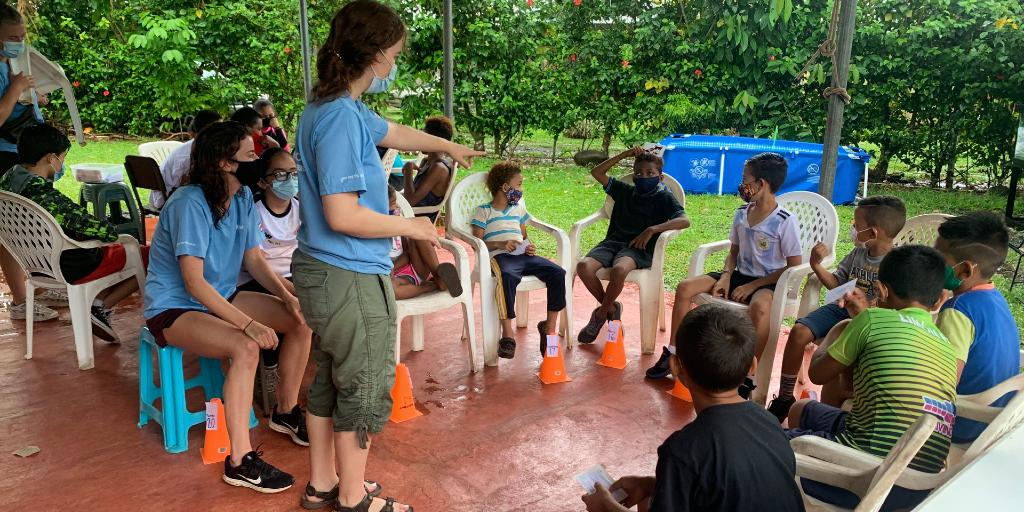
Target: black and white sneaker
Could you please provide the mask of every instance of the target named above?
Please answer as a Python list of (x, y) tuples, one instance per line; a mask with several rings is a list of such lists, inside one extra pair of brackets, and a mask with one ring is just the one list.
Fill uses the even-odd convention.
[(95, 336), (105, 341), (113, 343), (120, 342), (111, 325), (110, 320), (113, 310), (109, 309), (105, 309), (100, 306), (93, 305), (91, 308), (91, 315), (92, 331)]
[(580, 332), (577, 338), (578, 342), (582, 344), (590, 344), (594, 342), (600, 333), (601, 329), (604, 325), (606, 319), (598, 319), (597, 314), (600, 308), (595, 308), (588, 323)]
[(767, 410), (775, 416), (779, 420), (780, 424), (787, 419), (790, 409), (796, 402), (795, 397), (791, 396), (787, 398), (782, 398), (776, 395), (772, 401), (768, 405)]
[(658, 379), (666, 377), (671, 374), (670, 359), (672, 354), (667, 347), (663, 347), (663, 352), (657, 363), (646, 371), (646, 377), (652, 379)]
[(279, 413), (274, 405), (273, 413), (269, 425), (272, 430), (289, 435), (293, 442), (301, 446), (309, 446), (308, 436), (304, 414), (300, 407), (297, 404), (292, 410), (286, 413)]
[(291, 487), (295, 480), (291, 475), (283, 472), (272, 466), (261, 459), (262, 452), (251, 451), (242, 458), (241, 464), (232, 468), (231, 457), (225, 458), (225, 469), (222, 480), (231, 485), (241, 487), (247, 487), (262, 493), (278, 493)]

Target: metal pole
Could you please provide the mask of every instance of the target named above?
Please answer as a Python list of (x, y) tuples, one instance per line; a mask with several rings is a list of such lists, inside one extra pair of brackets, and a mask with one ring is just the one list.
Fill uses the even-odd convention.
[(308, 26), (308, 17), (306, 0), (299, 0), (300, 16), (300, 33), (302, 50), (303, 70), (304, 90), (306, 102), (309, 100), (312, 88), (311, 67), (311, 60), (309, 39)]
[(443, 102), (444, 114), (448, 119), (454, 119), (453, 92), (453, 31), (452, 8), (452, 0), (444, 0), (443, 11), (443, 78), (444, 98)]
[[(829, 103), (825, 134), (818, 193), (831, 201), (832, 200), (840, 140), (841, 139), (845, 104), (839, 95), (833, 95), (828, 98)], [(837, 31), (837, 48), (835, 56), (836, 65), (832, 77), (832, 87), (845, 89), (847, 86), (857, 6), (857, 0), (842, 0), (839, 16)]]

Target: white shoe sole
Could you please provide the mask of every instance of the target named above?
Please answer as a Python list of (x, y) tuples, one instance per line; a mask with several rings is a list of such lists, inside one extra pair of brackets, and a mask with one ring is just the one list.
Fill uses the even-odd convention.
[(120, 343), (117, 334), (108, 326), (96, 318), (91, 316), (92, 331), (95, 336), (103, 340), (113, 344)]
[(269, 426), (272, 430), (289, 435), (295, 444), (302, 446), (308, 447), (309, 443), (301, 440), (291, 429), (284, 425), (277, 424), (273, 421), (273, 417), (269, 422)]
[(245, 487), (266, 494), (275, 494), (286, 490), (292, 487), (292, 485), (276, 489), (273, 489), (257, 486), (245, 480), (237, 480), (229, 477), (224, 473), (221, 478), (230, 485), (240, 487)]
[[(35, 317), (33, 322), (42, 322), (51, 321), (55, 320), (59, 318), (59, 314), (54, 311), (52, 316), (48, 315), (44, 317)], [(27, 315), (21, 314), (11, 313), (10, 320), (27, 321)]]

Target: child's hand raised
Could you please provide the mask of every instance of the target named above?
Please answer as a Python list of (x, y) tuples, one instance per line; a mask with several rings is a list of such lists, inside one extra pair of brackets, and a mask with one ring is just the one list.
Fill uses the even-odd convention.
[(635, 158), (645, 152), (645, 151), (642, 147), (638, 146), (635, 146), (625, 151), (621, 154), (622, 158)]
[(860, 313), (869, 308), (870, 306), (867, 296), (864, 291), (858, 288), (855, 288), (851, 291), (846, 293), (838, 302), (838, 306), (846, 308), (851, 318), (855, 318)]
[(812, 265), (820, 265), (823, 260), (829, 253), (827, 246), (822, 242), (820, 241), (815, 244), (810, 253), (810, 259), (809, 263)]
[(408, 161), (403, 166), (403, 175), (416, 175), (414, 174), (420, 171), (419, 166), (413, 161)]
[(646, 229), (639, 235), (630, 242), (629, 246), (637, 248), (645, 251), (647, 244), (653, 235), (655, 234), (653, 229), (650, 227)]

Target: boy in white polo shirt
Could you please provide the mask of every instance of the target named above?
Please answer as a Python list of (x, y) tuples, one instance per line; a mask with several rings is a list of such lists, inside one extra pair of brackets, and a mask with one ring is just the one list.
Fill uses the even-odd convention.
[(546, 283), (548, 306), (546, 320), (538, 324), (540, 335), (540, 352), (544, 354), (546, 335), (554, 331), (558, 315), (566, 306), (565, 270), (550, 260), (536, 255), (536, 248), (531, 242), (521, 247), (527, 237), (525, 224), (530, 216), (521, 200), (523, 176), (518, 163), (502, 160), (493, 165), (487, 177), (486, 184), (493, 197), (491, 202), (477, 207), (471, 222), (473, 236), (484, 241), (490, 253), (492, 272), (498, 280), (495, 294), (501, 326), (498, 355), (503, 358), (514, 358), (516, 344), (512, 321), (515, 315), (516, 290), (524, 274), (534, 276)]
[[(674, 340), (679, 324), (689, 311), (692, 297), (700, 293), (710, 293), (714, 296), (749, 304), (748, 314), (757, 331), (756, 357), (760, 358), (768, 339), (769, 317), (776, 283), (785, 270), (802, 263), (802, 249), (800, 243), (797, 218), (778, 204), (775, 196), (786, 179), (788, 165), (783, 157), (774, 153), (762, 153), (745, 162), (742, 181), (738, 188), (739, 195), (747, 203), (736, 210), (729, 237), (732, 244), (722, 272), (716, 272), (683, 281), (677, 287), (670, 340)], [(651, 377), (668, 375), (650, 375), (663, 364), (660, 362), (647, 373)], [(667, 361), (672, 348), (667, 348), (662, 358)]]

